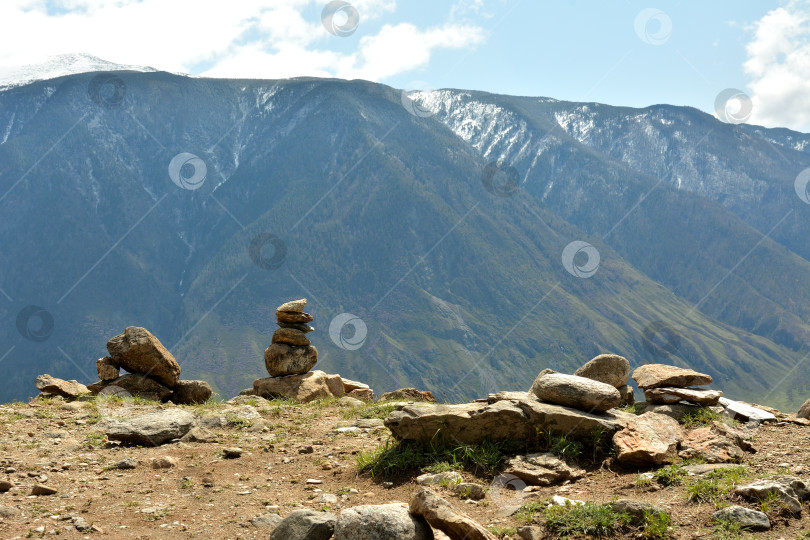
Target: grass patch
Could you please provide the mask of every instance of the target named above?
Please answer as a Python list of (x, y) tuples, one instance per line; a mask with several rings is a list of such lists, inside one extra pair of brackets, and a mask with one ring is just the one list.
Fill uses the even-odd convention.
[(373, 418), (386, 419), (391, 412), (397, 409), (396, 405), (388, 403), (370, 403), (370, 404), (343, 412), (343, 418), (348, 419), (360, 418), (369, 419)]
[(503, 538), (507, 536), (514, 536), (516, 533), (516, 529), (512, 527), (500, 526), (491, 526), (486, 529), (494, 535), (499, 538)]
[(679, 465), (671, 464), (657, 470), (653, 473), (658, 482), (666, 486), (680, 485), (688, 474), (686, 470)]
[(552, 506), (543, 510), (543, 517), (546, 530), (562, 537), (578, 535), (605, 536), (613, 535), (630, 523), (629, 516), (616, 512), (609, 506), (587, 502), (583, 505), (573, 505), (569, 503), (564, 506)]
[(524, 524), (530, 524), (534, 522), (535, 515), (539, 512), (542, 512), (546, 505), (538, 501), (534, 501), (523, 504), (514, 515), (514, 518), (518, 521)]
[(710, 472), (690, 482), (686, 486), (687, 497), (689, 501), (698, 503), (705, 502), (713, 503), (716, 506), (724, 501), (733, 490), (734, 488), (750, 479), (747, 468), (744, 466), (736, 466), (724, 467)]
[(668, 538), (672, 536), (670, 529), (671, 523), (671, 517), (669, 512), (646, 509), (643, 514), (643, 520), (644, 526), (641, 534), (646, 538), (657, 539), (661, 539)]
[(393, 476), (416, 470), (425, 470), (429, 472), (443, 472), (449, 470), (467, 469), (474, 473), (494, 474), (504, 460), (511, 447), (510, 443), (484, 441), (478, 445), (454, 444), (442, 443), (434, 441), (427, 445), (406, 441), (398, 442), (388, 439), (384, 444), (372, 451), (359, 453), (355, 461), (359, 472), (369, 471), (373, 477), (379, 475), (386, 477)]
[(720, 540), (736, 540), (742, 537), (742, 525), (740, 522), (728, 519), (722, 519), (718, 520), (715, 520), (712, 530), (712, 538)]
[(715, 421), (722, 421), (723, 419), (722, 415), (708, 408), (688, 409), (679, 422), (687, 429), (690, 429), (709, 426)]

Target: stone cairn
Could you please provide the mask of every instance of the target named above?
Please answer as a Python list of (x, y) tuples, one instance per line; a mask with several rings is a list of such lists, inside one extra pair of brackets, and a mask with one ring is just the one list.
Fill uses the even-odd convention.
[(271, 343), (265, 351), (264, 355), (266, 368), (271, 377), (303, 374), (308, 372), (314, 367), (318, 360), (318, 352), (305, 335), (315, 329), (307, 323), (313, 322), (313, 316), (303, 311), (306, 305), (307, 299), (300, 299), (284, 303), (277, 308), (276, 317), (279, 328), (274, 332)]
[(724, 393), (718, 390), (694, 388), (692, 387), (711, 384), (713, 380), (710, 375), (674, 366), (661, 364), (648, 364), (639, 367), (633, 373), (632, 377), (643, 391), (647, 404), (673, 404), (682, 402), (702, 406), (712, 406), (717, 405)]

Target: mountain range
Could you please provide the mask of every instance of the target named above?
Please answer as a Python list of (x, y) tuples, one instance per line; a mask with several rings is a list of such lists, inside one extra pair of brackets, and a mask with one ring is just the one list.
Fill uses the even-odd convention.
[(228, 398), (264, 374), (263, 352), (275, 327), (274, 307), (289, 299), (307, 296), (316, 331), (309, 335), (320, 352), (319, 369), (369, 383), (379, 392), (403, 386), (420, 386), (447, 400), (477, 397), (491, 391), (527, 388), (543, 367), (570, 372), (596, 354), (616, 351), (635, 365), (656, 362), (687, 366), (711, 375), (728, 396), (790, 409), (807, 400), (810, 287), (810, 210), (803, 171), (810, 166), (809, 134), (724, 122), (693, 108), (660, 105), (639, 109), (449, 89), (408, 93), (371, 82), (304, 78), (277, 81), (209, 79), (106, 66), (104, 71), (73, 69), (54, 79), (31, 73), (17, 83), (9, 79), (0, 94), (0, 365), (4, 378), (0, 400), (29, 397), (37, 373), (92, 382), (107, 339), (131, 325), (146, 327), (162, 340), (182, 365), (184, 379), (203, 378)]

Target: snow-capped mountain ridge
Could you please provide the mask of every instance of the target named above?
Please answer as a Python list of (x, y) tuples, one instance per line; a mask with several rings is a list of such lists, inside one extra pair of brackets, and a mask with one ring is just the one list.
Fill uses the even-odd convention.
[(18, 66), (8, 66), (0, 67), (0, 90), (26, 85), (38, 81), (47, 80), (74, 74), (86, 73), (100, 71), (126, 71), (153, 72), (158, 71), (152, 67), (118, 64), (84, 53), (70, 53), (51, 57), (41, 63)]

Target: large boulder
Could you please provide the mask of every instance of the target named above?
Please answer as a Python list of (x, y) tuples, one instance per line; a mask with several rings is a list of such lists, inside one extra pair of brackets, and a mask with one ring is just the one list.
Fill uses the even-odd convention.
[(483, 439), (496, 440), (523, 440), (535, 437), (538, 430), (548, 430), (568, 434), (575, 437), (588, 435), (597, 430), (612, 434), (623, 426), (633, 415), (616, 410), (598, 415), (540, 401), (524, 392), (505, 392), (491, 395), (488, 402), (477, 402), (451, 405), (424, 403), (410, 403), (397, 410), (391, 412), (384, 422), (396, 439), (429, 442), (435, 437), (445, 437), (453, 441), (470, 444), (480, 443)]
[(273, 377), (292, 375), (304, 374), (311, 370), (316, 364), (318, 360), (318, 350), (313, 346), (296, 347), (283, 343), (272, 343), (265, 351), (264, 355), (266, 368), (269, 374)]
[(408, 510), (408, 505), (404, 503), (392, 503), (388, 504), (355, 506), (344, 510), (338, 515), (335, 527), (333, 540), (432, 540), (433, 536), (430, 526), (423, 518), (411, 514)]
[(169, 401), (178, 405), (189, 405), (205, 403), (212, 395), (212, 388), (206, 381), (198, 380), (180, 380), (173, 392), (168, 398)]
[(342, 380), (339, 375), (330, 375), (318, 370), (314, 370), (304, 374), (281, 377), (271, 377), (254, 380), (254, 388), (256, 395), (266, 398), (282, 397), (297, 400), (303, 402), (308, 402), (319, 398), (332, 397), (342, 397), (345, 392)]
[(36, 377), (35, 384), (37, 389), (48, 394), (61, 396), (70, 399), (74, 399), (84, 394), (89, 394), (90, 390), (84, 385), (74, 380), (68, 381), (53, 377), (48, 374), (43, 374)]
[(659, 404), (668, 404), (686, 401), (704, 406), (709, 406), (716, 405), (723, 395), (723, 391), (715, 390), (686, 388), (664, 387), (657, 387), (659, 388), (644, 389), (645, 398), (648, 403)]
[(551, 453), (536, 453), (525, 455), (519, 455), (508, 460), (505, 464), (504, 473), (513, 475), (521, 479), (529, 485), (546, 486), (558, 484), (567, 481), (572, 481), (580, 478), (585, 474), (584, 470), (570, 466), (565, 462)]
[(575, 375), (588, 378), (611, 385), (618, 388), (627, 384), (630, 374), (630, 365), (627, 359), (621, 356), (613, 354), (602, 354), (595, 357), (574, 372)]
[(678, 445), (683, 438), (683, 432), (677, 421), (667, 416), (654, 413), (645, 413), (627, 421), (625, 428), (613, 435), (613, 443), (617, 450), (617, 461), (623, 465), (640, 466), (660, 465), (676, 456)]
[(88, 386), (93, 393), (97, 394), (107, 387), (115, 387), (124, 390), (133, 396), (155, 401), (162, 401), (169, 397), (173, 391), (165, 386), (146, 376), (133, 374), (127, 374), (110, 381), (99, 381)]
[(336, 515), (329, 513), (306, 509), (293, 511), (279, 523), (269, 536), (269, 540), (328, 540), (332, 538), (334, 532), (336, 520)]
[(632, 377), (636, 382), (640, 388), (645, 389), (663, 387), (675, 387), (684, 388), (690, 386), (698, 386), (711, 384), (713, 380), (710, 375), (700, 373), (692, 370), (664, 364), (648, 364), (639, 367), (633, 372)]
[(146, 329), (139, 327), (126, 327), (125, 332), (110, 339), (107, 344), (111, 364), (132, 373), (146, 375), (153, 379), (170, 388), (174, 388), (179, 380), (181, 370), (179, 365), (173, 356), (162, 344), (159, 340)]
[(614, 386), (587, 378), (571, 375), (554, 373), (543, 376), (534, 382), (532, 389), (533, 394), (539, 399), (546, 402), (567, 406), (590, 412), (603, 412), (618, 406), (621, 401), (621, 395)]
[(387, 400), (418, 401), (431, 402), (435, 404), (436, 400), (433, 394), (429, 391), (421, 391), (411, 387), (406, 387), (382, 394), (379, 399), (380, 401)]
[(437, 495), (429, 489), (422, 487), (412, 497), (409, 507), (411, 513), (423, 517), (434, 528), (442, 531), (452, 539), (479, 540), (497, 540), (497, 537), (481, 525), (477, 523), (464, 513), (454, 509), (450, 503)]
[(123, 420), (108, 420), (104, 426), (104, 430), (109, 440), (129, 444), (147, 446), (156, 446), (182, 437), (193, 428), (195, 420), (194, 416), (190, 411), (174, 408), (144, 414)]
[(721, 422), (714, 421), (711, 426), (696, 429), (689, 432), (681, 444), (682, 448), (678, 455), (684, 459), (699, 458), (709, 464), (735, 462), (741, 461), (746, 455), (745, 451), (752, 450), (752, 445), (746, 440), (747, 436), (743, 431), (733, 428)]

